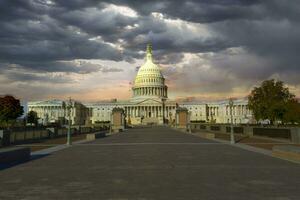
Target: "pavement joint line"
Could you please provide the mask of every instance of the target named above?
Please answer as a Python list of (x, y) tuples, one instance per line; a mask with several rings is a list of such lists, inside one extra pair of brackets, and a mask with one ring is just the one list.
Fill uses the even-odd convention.
[(124, 145), (122, 146), (139, 145), (223, 145), (223, 144), (212, 142), (210, 143), (112, 143), (96, 144), (77, 144), (77, 146), (120, 146)]
[[(201, 142), (197, 143), (185, 142), (173, 143), (175, 142), (168, 142), (164, 143), (113, 143), (95, 144), (90, 143), (86, 144), (78, 144), (75, 146), (105, 146), (122, 145), (231, 145), (230, 143), (226, 143), (224, 142), (220, 143), (212, 142)], [(242, 145), (247, 144), (283, 144), (281, 143), (242, 143)], [(241, 145), (236, 143), (235, 145)], [(219, 142), (218, 140), (215, 141)]]
[[(83, 140), (79, 143), (75, 143), (74, 141), (73, 145), (90, 145), (94, 146), (101, 145), (99, 146), (108, 145), (211, 145), (209, 144), (216, 145), (227, 145), (231, 144), (227, 141), (225, 141), (218, 139), (211, 139), (221, 143), (209, 142), (195, 142), (197, 143), (189, 142), (175, 142), (155, 143), (150, 142), (142, 143), (113, 143), (97, 144), (87, 143), (92, 141)], [(67, 145), (65, 144), (25, 144), (23, 145), (17, 145), (15, 146), (22, 147), (43, 147), (43, 146), (47, 147), (51, 147), (63, 145)], [(258, 144), (262, 144), (289, 145), (294, 145), (294, 143), (257, 143), (251, 142), (253, 143), (235, 143), (235, 145), (239, 145)]]

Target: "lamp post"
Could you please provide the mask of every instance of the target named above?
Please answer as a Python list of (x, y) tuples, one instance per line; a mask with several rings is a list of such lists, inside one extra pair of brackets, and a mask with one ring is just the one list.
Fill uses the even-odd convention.
[(72, 144), (71, 137), (71, 116), (72, 102), (71, 98), (69, 98), (68, 107), (67, 105), (68, 113), (68, 125), (67, 140), (67, 145), (71, 145)]
[(162, 109), (163, 113), (162, 112), (163, 115), (163, 123), (165, 126), (165, 103), (166, 99), (162, 99), (162, 107), (163, 111)]
[(235, 144), (234, 136), (233, 123), (233, 103), (234, 105), (233, 100), (231, 97), (229, 100), (230, 112), (231, 122), (230, 141), (231, 144)]

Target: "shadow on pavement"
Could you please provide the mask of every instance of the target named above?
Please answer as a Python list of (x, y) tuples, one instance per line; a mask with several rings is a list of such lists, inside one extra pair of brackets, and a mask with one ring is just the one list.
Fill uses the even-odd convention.
[(39, 154), (37, 155), (31, 155), (30, 159), (26, 161), (19, 161), (7, 163), (1, 163), (0, 166), (0, 171), (3, 170), (19, 165), (25, 163), (33, 161), (47, 156), (51, 154)]

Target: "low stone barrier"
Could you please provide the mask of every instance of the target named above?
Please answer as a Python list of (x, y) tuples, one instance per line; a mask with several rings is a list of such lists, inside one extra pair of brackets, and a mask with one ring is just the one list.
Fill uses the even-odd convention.
[(0, 146), (8, 146), (10, 143), (10, 137), (9, 132), (4, 130), (0, 130)]
[(284, 159), (293, 161), (300, 162), (300, 147), (292, 145), (275, 145), (272, 150), (272, 156)]
[(253, 128), (253, 135), (256, 136), (262, 136), (266, 137), (279, 138), (291, 140), (291, 133), (290, 129), (284, 128), (264, 128), (257, 127)]
[[(233, 127), (233, 132), (236, 134), (241, 134), (246, 135), (252, 137), (254, 136), (259, 137), (267, 137), (276, 139), (287, 140), (296, 144), (300, 144), (300, 128), (298, 127), (268, 127), (254, 126), (235, 124)], [(204, 131), (210, 132), (213, 133), (222, 133), (229, 134), (231, 130), (231, 126), (228, 124), (219, 124), (199, 123), (189, 123), (188, 126), (188, 130), (191, 130), (191, 132)]]
[[(32, 127), (14, 128), (10, 130), (0, 130), (0, 146), (6, 146), (20, 144), (29, 143), (33, 143), (37, 141), (47, 139), (61, 137), (66, 137), (66, 136), (68, 132), (68, 128), (67, 126), (65, 127)], [(74, 135), (86, 133), (91, 133), (104, 131), (109, 130), (109, 126), (106, 126), (106, 124), (101, 124), (101, 126), (72, 126), (70, 131), (72, 135)]]
[(214, 139), (215, 138), (215, 134), (213, 133), (198, 133), (199, 136), (207, 139)]
[(99, 132), (97, 133), (91, 133), (86, 135), (86, 140), (92, 141), (93, 140), (98, 139), (96, 138), (101, 138), (106, 136), (106, 132)]
[(58, 129), (57, 132), (58, 137), (59, 136), (66, 135), (68, 130), (65, 128), (61, 129)]
[(17, 162), (22, 162), (30, 160), (30, 148), (28, 147), (11, 147), (7, 148), (4, 148), (0, 149), (0, 164), (3, 164)]

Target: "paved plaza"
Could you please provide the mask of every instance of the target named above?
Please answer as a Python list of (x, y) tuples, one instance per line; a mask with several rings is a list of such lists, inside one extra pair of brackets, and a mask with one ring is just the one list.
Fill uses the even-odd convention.
[(132, 129), (88, 143), (74, 145), (70, 148), (63, 149), (47, 156), (0, 171), (0, 199), (108, 199), (112, 200), (137, 199), (238, 199), (287, 200), (300, 198), (300, 165), (243, 149), (226, 144), (204, 139), (165, 127), (146, 127)]

